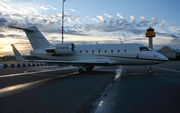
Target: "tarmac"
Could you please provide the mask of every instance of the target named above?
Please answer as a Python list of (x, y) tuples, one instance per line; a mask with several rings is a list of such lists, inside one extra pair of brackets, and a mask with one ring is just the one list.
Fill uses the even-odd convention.
[(104, 94), (99, 103), (98, 107), (92, 112), (99, 113), (176, 113), (180, 112), (180, 106), (179, 108), (180, 102), (180, 62), (170, 61), (165, 63), (157, 65), (154, 65), (153, 68), (154, 73), (152, 74), (146, 74), (145, 71), (145, 66), (124, 66), (121, 73), (115, 80)]
[(180, 62), (172, 61), (168, 61), (168, 62), (156, 65), (153, 66), (153, 74), (146, 74), (147, 66), (110, 66), (104, 67), (104, 66), (95, 68), (92, 72), (89, 72), (84, 74), (80, 74), (77, 72), (78, 68), (72, 67), (58, 67), (54, 66), (17, 68), (7, 69), (0, 69), (0, 113), (19, 113), (24, 112), (28, 113), (30, 112), (37, 113), (41, 112), (46, 113), (52, 112), (59, 113), (105, 113), (136, 113), (147, 112), (164, 113), (168, 112), (175, 113), (180, 112), (180, 66)]

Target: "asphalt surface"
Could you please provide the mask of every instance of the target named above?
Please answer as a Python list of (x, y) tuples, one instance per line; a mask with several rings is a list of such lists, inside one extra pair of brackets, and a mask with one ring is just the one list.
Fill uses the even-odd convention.
[(180, 62), (171, 61), (153, 66), (153, 69), (154, 73), (152, 74), (146, 74), (147, 67), (145, 66), (124, 66), (122, 70), (116, 80), (111, 85), (105, 93), (107, 95), (102, 97), (97, 108), (96, 110), (95, 108), (95, 113), (179, 113), (180, 111)]
[(113, 79), (115, 75), (115, 71), (119, 66), (107, 67), (99, 67), (91, 72), (83, 74), (80, 74), (76, 71), (79, 69), (72, 67), (66, 67), (46, 66), (44, 67), (35, 67), (25, 68), (1, 69), (0, 72), (0, 113), (25, 113), (23, 112), (30, 113), (51, 113), (49, 112), (58, 113), (78, 113), (87, 112), (91, 108), (91, 104), (93, 103), (109, 82)]
[(23, 68), (5, 69), (0, 69), (0, 113), (31, 113), (29, 112), (38, 113), (82, 113), (86, 112), (95, 113), (142, 113), (148, 113), (152, 112), (157, 113), (176, 113), (180, 112), (180, 66), (180, 62), (170, 61), (162, 64), (155, 65), (152, 67), (154, 74), (146, 74), (147, 66), (117, 66), (99, 67), (95, 69), (91, 72), (83, 74), (80, 74), (76, 71), (79, 69), (72, 67), (60, 67), (52, 66)]

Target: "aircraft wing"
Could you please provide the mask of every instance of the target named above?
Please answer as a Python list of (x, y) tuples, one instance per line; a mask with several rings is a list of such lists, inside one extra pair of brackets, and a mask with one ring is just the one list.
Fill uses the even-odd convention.
[(70, 64), (74, 65), (72, 64), (81, 65), (83, 64), (84, 65), (92, 65), (90, 64), (95, 65), (107, 65), (110, 63), (106, 61), (64, 61), (50, 60), (25, 60), (25, 62), (43, 62), (50, 63), (63, 64), (67, 64), (72, 65)]
[(50, 63), (61, 64), (76, 65), (108, 65), (109, 63), (110, 62), (104, 61), (65, 61), (51, 60), (25, 60), (21, 55), (18, 50), (17, 50), (13, 44), (11, 44), (14, 54), (15, 54), (16, 60), (26, 62), (37, 62)]

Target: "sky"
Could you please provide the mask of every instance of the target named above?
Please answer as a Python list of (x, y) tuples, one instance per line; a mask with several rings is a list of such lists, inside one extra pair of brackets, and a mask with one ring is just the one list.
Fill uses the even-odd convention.
[[(180, 9), (180, 1), (178, 0), (113, 0), (67, 0), (64, 3), (65, 16), (64, 17), (64, 43), (68, 43), (71, 42), (75, 44), (83, 44), (82, 41), (86, 44), (96, 44), (97, 41), (99, 44), (116, 43), (121, 43), (121, 41), (124, 43), (139, 43), (148, 46), (148, 38), (145, 37), (146, 29), (152, 27), (155, 29), (156, 37), (153, 38), (153, 46), (154, 50), (160, 49), (164, 46), (169, 46), (175, 49), (180, 49), (180, 17), (179, 13)], [(26, 27), (37, 26), (37, 27), (52, 45), (56, 44), (61, 43), (61, 39), (62, 9), (62, 0), (0, 0), (0, 55), (13, 55), (13, 53), (10, 44), (14, 44), (21, 54), (29, 54), (29, 52), (32, 48), (24, 32), (20, 30), (13, 29), (6, 26), (10, 25), (18, 27)]]

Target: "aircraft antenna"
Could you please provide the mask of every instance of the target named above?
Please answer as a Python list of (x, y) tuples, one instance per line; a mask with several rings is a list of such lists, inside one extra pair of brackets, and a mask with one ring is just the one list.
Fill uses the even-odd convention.
[(62, 14), (62, 44), (63, 42), (63, 38), (64, 40), (63, 33), (63, 29), (64, 17), (64, 2), (67, 0), (63, 0), (63, 1)]

